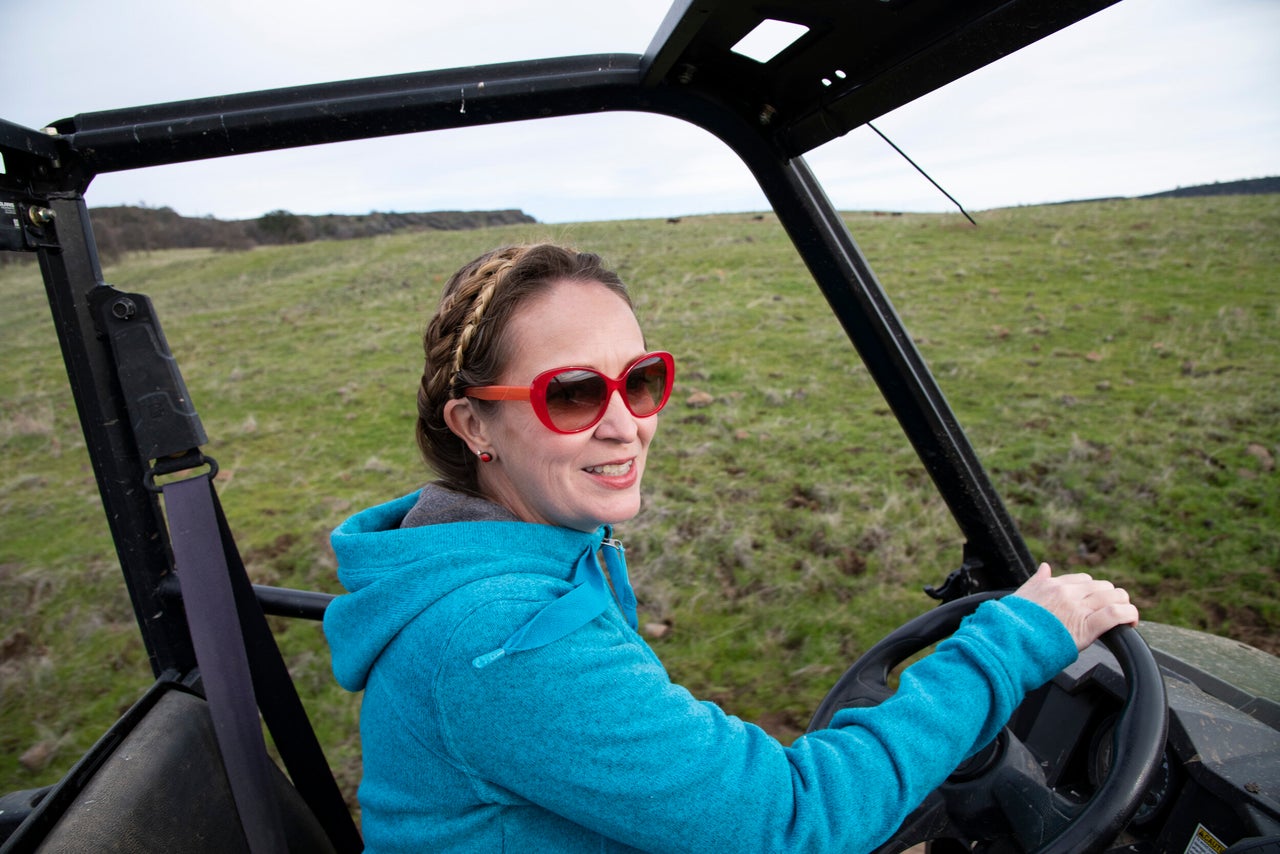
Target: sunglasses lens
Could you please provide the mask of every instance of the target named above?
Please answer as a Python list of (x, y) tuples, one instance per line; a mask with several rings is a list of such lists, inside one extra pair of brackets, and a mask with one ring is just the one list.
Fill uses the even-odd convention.
[(548, 416), (558, 429), (568, 431), (578, 430), (593, 422), (604, 409), (607, 387), (603, 378), (594, 372), (576, 370), (559, 373), (547, 383), (545, 399)]
[(665, 404), (667, 385), (667, 367), (665, 362), (660, 356), (653, 356), (636, 365), (628, 372), (625, 379), (627, 405), (636, 416), (643, 417), (653, 414)]
[(617, 380), (608, 379), (592, 369), (569, 369), (541, 375), (535, 380), (534, 393), (541, 391), (542, 396), (534, 403), (545, 423), (560, 432), (573, 433), (588, 429), (603, 417), (614, 389), (620, 391), (627, 407), (634, 416), (643, 417), (655, 414), (666, 403), (668, 390), (671, 382), (669, 356), (656, 353), (633, 364), (624, 377)]

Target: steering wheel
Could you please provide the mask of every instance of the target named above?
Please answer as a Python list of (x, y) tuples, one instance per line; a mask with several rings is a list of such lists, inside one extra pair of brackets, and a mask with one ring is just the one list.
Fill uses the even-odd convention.
[[(893, 836), (876, 850), (875, 854), (894, 854), (922, 842), (938, 839), (988, 840), (1008, 836), (1024, 851), (1040, 854), (1096, 854), (1115, 838), (1136, 812), (1162, 758), (1169, 720), (1163, 679), (1147, 645), (1133, 628), (1121, 625), (1099, 639), (1114, 656), (1127, 679), (1127, 696), (1114, 728), (1113, 760), (1108, 777), (1084, 805), (1055, 792), (1047, 783), (1043, 766), (1027, 747), (1006, 726), (992, 743), (967, 760), (905, 820)], [(970, 595), (940, 606), (904, 624), (869, 650), (840, 678), (820, 704), (807, 730), (825, 729), (836, 710), (878, 705), (894, 693), (888, 684), (890, 672), (905, 659), (955, 632), (962, 619), (986, 600), (1003, 596), (1003, 591)]]

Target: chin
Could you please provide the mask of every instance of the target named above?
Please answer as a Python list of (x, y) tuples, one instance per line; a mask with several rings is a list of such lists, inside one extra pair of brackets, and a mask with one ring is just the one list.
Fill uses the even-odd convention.
[(640, 509), (640, 502), (638, 498), (632, 502), (611, 502), (609, 507), (602, 508), (599, 520), (593, 528), (602, 524), (615, 525), (629, 521), (637, 515)]

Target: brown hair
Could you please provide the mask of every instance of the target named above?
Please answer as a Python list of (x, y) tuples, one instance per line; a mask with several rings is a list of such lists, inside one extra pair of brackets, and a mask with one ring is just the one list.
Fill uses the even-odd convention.
[[(444, 418), (445, 404), (469, 387), (496, 384), (507, 363), (509, 346), (506, 331), (522, 304), (561, 281), (598, 282), (617, 294), (631, 307), (631, 301), (617, 273), (604, 267), (601, 257), (548, 243), (495, 249), (464, 265), (446, 283), (437, 312), (428, 323), (423, 339), (425, 362), (418, 393), (417, 441), (423, 457), (445, 486), (478, 495), (477, 460), (464, 442), (449, 429)], [(496, 404), (472, 399), (472, 406), (490, 406)]]

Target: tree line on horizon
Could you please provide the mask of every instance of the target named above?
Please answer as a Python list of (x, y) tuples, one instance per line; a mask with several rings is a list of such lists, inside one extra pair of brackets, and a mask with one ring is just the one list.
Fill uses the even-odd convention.
[[(209, 248), (235, 252), (261, 245), (277, 245), (326, 240), (345, 240), (388, 234), (403, 230), (463, 230), (504, 225), (536, 223), (536, 219), (517, 209), (490, 211), (443, 211), (420, 213), (373, 212), (362, 215), (300, 215), (282, 209), (271, 211), (256, 219), (224, 221), (211, 217), (186, 217), (167, 207), (117, 206), (91, 209), (90, 216), (102, 260), (113, 260), (128, 252), (180, 248)], [(1140, 198), (1192, 197), (1210, 195), (1231, 195), (1280, 192), (1280, 176), (1182, 187)]]
[[(171, 208), (139, 205), (90, 208), (90, 218), (100, 259), (108, 264), (131, 252), (145, 252), (179, 248), (207, 248), (223, 251), (244, 251), (257, 246), (302, 243), (320, 240), (345, 240), (383, 235), (406, 230), (465, 230), (506, 225), (535, 223), (536, 219), (517, 209), (486, 211), (444, 211), (413, 213), (376, 212), (360, 215), (302, 215), (279, 209), (250, 220), (220, 220), (211, 216), (195, 217), (183, 216)], [(0, 265), (35, 258), (31, 253), (0, 253)]]
[(269, 212), (256, 219), (226, 221), (210, 217), (186, 217), (167, 207), (113, 206), (90, 209), (90, 218), (101, 258), (111, 260), (129, 252), (179, 248), (209, 248), (226, 251), (243, 251), (257, 246), (302, 243), (320, 240), (347, 240), (388, 234), (404, 230), (463, 230), (494, 226), (535, 222), (534, 218), (519, 210), (479, 211), (443, 211), (419, 213), (374, 212), (362, 215), (299, 215), (282, 209)]
[[(220, 220), (211, 216), (191, 217), (180, 215), (171, 208), (139, 205), (91, 208), (89, 214), (101, 260), (110, 263), (130, 252), (183, 248), (209, 248), (222, 251), (244, 251), (256, 246), (302, 243), (320, 240), (347, 240), (387, 234), (404, 230), (464, 230), (504, 225), (537, 223), (535, 218), (517, 209), (489, 211), (443, 211), (416, 213), (373, 212), (361, 215), (334, 214), (322, 215), (303, 215), (280, 209), (249, 220)], [(1280, 193), (1280, 176), (1182, 187), (1138, 198), (1155, 198)], [(26, 253), (0, 253), (0, 264), (33, 257)]]

